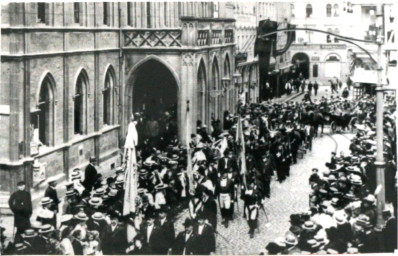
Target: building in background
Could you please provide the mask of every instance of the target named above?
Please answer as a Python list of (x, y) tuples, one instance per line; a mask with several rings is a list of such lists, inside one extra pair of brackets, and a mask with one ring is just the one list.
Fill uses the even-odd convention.
[[(259, 68), (258, 61), (258, 56), (254, 55), (254, 47), (257, 35), (257, 29), (260, 21), (268, 19), (280, 23), (281, 27), (285, 25), (289, 22), (291, 16), (290, 11), (290, 4), (281, 2), (269, 1), (263, 1), (259, 2), (236, 2), (234, 8), (234, 17), (236, 21), (236, 64), (237, 71), (240, 75), (240, 90), (245, 96), (246, 102), (260, 102)], [(287, 74), (286, 69), (289, 65), (288, 61), (289, 51), (282, 55), (271, 59), (270, 74), (274, 77), (269, 81), (275, 89), (275, 96), (280, 96), (282, 92), (276, 89), (280, 87), (276, 84), (282, 84)], [(278, 78), (285, 74), (283, 80)]]
[[(301, 73), (310, 80), (316, 80), (323, 84), (327, 84), (331, 78), (336, 77), (345, 82), (348, 76), (353, 76), (355, 67), (368, 70), (374, 70), (376, 66), (375, 62), (364, 52), (357, 47), (326, 34), (308, 31), (296, 31), (296, 41), (291, 48), (291, 60), (295, 67), (295, 73)], [(359, 39), (374, 40), (376, 39), (375, 23), (376, 19), (375, 13), (376, 7), (376, 3), (370, 0), (336, 1), (320, 1), (309, 0), (305, 1), (289, 1), (291, 6), (291, 23), (296, 25), (299, 28), (310, 28), (322, 30), (341, 35)], [(374, 44), (357, 43), (364, 48), (372, 55), (374, 59), (377, 59), (377, 46)], [(385, 17), (387, 20), (389, 9), (392, 5), (393, 1), (387, 0), (383, 2)], [(385, 25), (387, 30), (393, 31), (389, 17)], [(361, 77), (367, 81), (370, 76), (359, 75), (355, 77)], [(391, 31), (390, 35), (395, 34)], [(386, 34), (386, 41), (388, 37)], [(388, 55), (394, 55), (394, 53)]]
[(33, 3), (10, 3), (2, 5), (2, 41), (0, 103), (0, 119), (2, 124), (0, 134), (0, 181), (3, 206), (10, 191), (14, 191), (18, 180), (25, 180), (34, 191), (42, 189), (42, 182), (49, 177), (55, 177), (61, 180), (68, 176), (69, 171), (87, 165), (90, 156), (95, 156), (102, 173), (113, 169), (120, 164), (120, 153), (130, 116), (138, 111), (144, 113), (147, 120), (156, 120), (167, 111), (170, 115), (171, 120), (177, 127), (179, 139), (184, 142), (188, 115), (191, 125), (191, 130), (195, 132), (196, 120), (202, 120), (209, 128), (212, 118), (222, 120), (223, 111), (235, 109), (236, 96), (232, 78), (234, 70), (235, 22), (231, 13), (231, 6), (209, 2), (123, 2)]

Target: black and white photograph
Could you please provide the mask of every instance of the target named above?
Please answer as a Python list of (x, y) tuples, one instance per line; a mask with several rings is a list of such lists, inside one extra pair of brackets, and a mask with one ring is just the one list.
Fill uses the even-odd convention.
[(396, 91), (398, 87), (397, 48), (394, 31), (397, 27), (398, 0), (290, 0), (238, 1), (142, 1), (88, 2), (56, 1), (1, 1), (0, 150), (0, 255), (280, 255), (397, 253), (397, 118)]

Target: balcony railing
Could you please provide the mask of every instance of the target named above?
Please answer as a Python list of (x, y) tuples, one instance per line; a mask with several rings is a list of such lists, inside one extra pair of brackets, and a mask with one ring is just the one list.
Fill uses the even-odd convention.
[(132, 48), (138, 48), (142, 47), (149, 48), (157, 47), (166, 48), (177, 48), (185, 46), (197, 46), (201, 47), (213, 45), (229, 44), (234, 42), (234, 19), (197, 18), (191, 17), (182, 17), (181, 20), (182, 24), (181, 28), (142, 29), (126, 28), (122, 29), (123, 33), (123, 47)]

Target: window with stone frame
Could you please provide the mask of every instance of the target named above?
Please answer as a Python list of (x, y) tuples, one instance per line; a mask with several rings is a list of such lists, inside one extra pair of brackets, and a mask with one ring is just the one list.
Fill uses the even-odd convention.
[(79, 75), (75, 86), (75, 93), (73, 97), (74, 103), (74, 133), (77, 134), (86, 134), (87, 132), (87, 104), (88, 92), (87, 94), (88, 86), (88, 78), (86, 73), (83, 69)]
[(326, 15), (327, 17), (331, 17), (332, 15), (332, 5), (331, 4), (327, 4), (326, 7)]
[(313, 10), (312, 6), (311, 4), (307, 4), (306, 7), (306, 18), (310, 18), (312, 16)]
[(74, 23), (80, 23), (80, 4), (82, 3), (75, 2), (74, 5)]
[(54, 141), (54, 91), (55, 85), (52, 77), (49, 73), (44, 79), (40, 87), (39, 98), (37, 106), (37, 112), (31, 115), (32, 131), (32, 138), (31, 143), (42, 144), (48, 146), (52, 146)]
[(339, 5), (338, 4), (334, 4), (333, 7), (333, 14), (334, 12), (333, 16), (335, 17), (339, 17)]
[(152, 3), (148, 2), (146, 4), (146, 16), (147, 28), (151, 28), (152, 27), (151, 20), (151, 4)]
[[(326, 38), (326, 42), (328, 43), (332, 43), (332, 36), (331, 35), (327, 35)], [(328, 28), (327, 32), (332, 33), (333, 33), (333, 30), (330, 28)]]
[(132, 26), (132, 4), (131, 2), (127, 2), (127, 24), (128, 26)]
[(40, 2), (38, 3), (37, 4), (37, 22), (40, 23), (46, 23), (48, 19), (47, 14), (48, 7), (48, 3)]
[(109, 125), (113, 124), (114, 119), (113, 115), (114, 107), (114, 97), (115, 79), (115, 75), (114, 71), (112, 67), (110, 67), (107, 72), (105, 78), (105, 82), (103, 92), (103, 121), (104, 125)]
[[(339, 35), (340, 33), (339, 28), (335, 28), (334, 30), (334, 34)], [(340, 42), (339, 41), (339, 40), (336, 36), (334, 39), (335, 44), (336, 43)]]
[(110, 25), (110, 3), (108, 2), (103, 2), (103, 24), (106, 25)]

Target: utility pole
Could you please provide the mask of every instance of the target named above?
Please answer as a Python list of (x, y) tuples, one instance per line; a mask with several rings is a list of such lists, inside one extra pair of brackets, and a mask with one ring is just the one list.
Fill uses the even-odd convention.
[(376, 18), (377, 36), (376, 40), (377, 44), (377, 76), (376, 99), (376, 159), (375, 164), (377, 171), (376, 176), (377, 185), (381, 186), (381, 190), (377, 195), (377, 222), (378, 226), (382, 226), (384, 222), (382, 216), (382, 212), (384, 208), (385, 204), (385, 165), (383, 151), (383, 136), (383, 127), (384, 97), (384, 91), (382, 83), (382, 48), (384, 39), (383, 22), (383, 7), (381, 3), (377, 3)]

